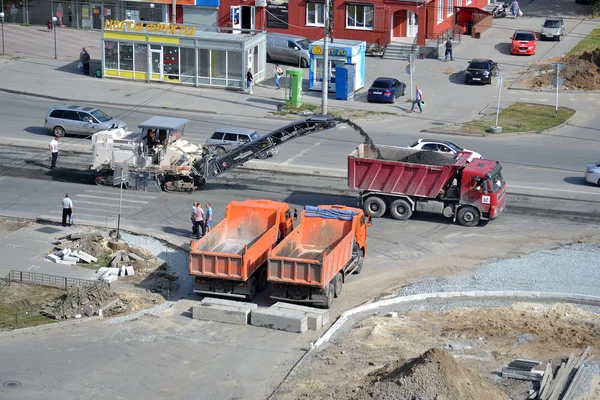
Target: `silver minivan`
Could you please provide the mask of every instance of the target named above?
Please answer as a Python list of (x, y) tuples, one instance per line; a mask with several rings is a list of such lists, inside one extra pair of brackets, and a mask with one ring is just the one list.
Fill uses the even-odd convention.
[[(219, 155), (224, 154), (234, 149), (239, 146), (250, 142), (259, 138), (260, 136), (257, 131), (251, 129), (237, 128), (222, 128), (215, 131), (211, 137), (206, 142), (206, 147), (207, 147), (215, 152)], [(278, 152), (278, 147), (276, 147), (265, 152), (259, 153), (258, 158), (264, 159), (274, 155)]]
[(93, 134), (98, 131), (108, 129), (113, 127), (127, 129), (125, 122), (110, 116), (98, 108), (90, 106), (68, 105), (53, 105), (45, 118), (45, 128), (56, 136), (61, 137), (66, 134), (89, 135)]
[(564, 23), (562, 17), (548, 17), (542, 26), (541, 31), (540, 37), (542, 40), (547, 39), (558, 40), (559, 42), (564, 34)]
[(303, 68), (307, 68), (309, 65), (310, 56), (308, 51), (311, 41), (303, 37), (283, 34), (267, 34), (267, 62), (277, 61), (297, 65)]

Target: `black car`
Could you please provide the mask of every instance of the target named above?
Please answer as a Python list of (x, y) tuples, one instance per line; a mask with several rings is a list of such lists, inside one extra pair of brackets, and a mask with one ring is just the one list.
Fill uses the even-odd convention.
[(474, 59), (470, 61), (470, 62), (465, 72), (465, 83), (483, 83), (492, 84), (492, 77), (498, 76), (499, 70), (498, 65), (494, 61), (487, 59)]
[(392, 78), (378, 77), (375, 80), (368, 90), (367, 99), (368, 102), (385, 102), (394, 103), (397, 97), (404, 96), (406, 85), (396, 79)]

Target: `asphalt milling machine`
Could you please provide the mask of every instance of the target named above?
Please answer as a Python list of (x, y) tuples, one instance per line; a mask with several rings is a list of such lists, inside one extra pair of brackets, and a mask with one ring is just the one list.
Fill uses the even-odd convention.
[(348, 123), (365, 136), (367, 144), (371, 144), (369, 138), (358, 126), (347, 120), (331, 116), (318, 115), (295, 121), (273, 131), (223, 154), (218, 154), (216, 150), (210, 147), (200, 147), (183, 139), (184, 129), (189, 120), (185, 119), (159, 116), (154, 116), (139, 125), (140, 131), (130, 132), (117, 128), (100, 131), (92, 135), (92, 164), (89, 168), (103, 173), (95, 179), (97, 185), (122, 185), (130, 189), (154, 192), (164, 191), (192, 192), (202, 187), (207, 181), (260, 156), (261, 154), (290, 140), (313, 133), (333, 128), (339, 123)]

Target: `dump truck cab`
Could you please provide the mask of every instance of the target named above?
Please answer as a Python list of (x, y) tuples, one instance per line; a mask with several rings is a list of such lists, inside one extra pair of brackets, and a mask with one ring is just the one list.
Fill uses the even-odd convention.
[[(466, 166), (462, 171), (460, 198), (460, 202), (463, 206), (459, 210), (465, 206), (475, 207), (479, 211), (481, 219), (487, 220), (491, 220), (497, 217), (504, 209), (506, 205), (506, 184), (503, 178), (501, 165), (495, 161), (480, 159), (475, 159)], [(464, 211), (461, 214), (463, 218), (470, 218)]]

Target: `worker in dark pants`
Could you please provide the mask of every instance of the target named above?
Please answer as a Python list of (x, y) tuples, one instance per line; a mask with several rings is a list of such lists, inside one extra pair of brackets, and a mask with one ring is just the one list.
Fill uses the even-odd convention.
[(203, 237), (205, 233), (204, 216), (204, 212), (200, 204), (201, 203), (196, 203), (196, 208), (194, 214), (194, 219), (196, 230), (196, 236), (197, 240), (199, 240), (202, 234)]
[(62, 209), (63, 207), (62, 216), (62, 226), (64, 227), (68, 226), (66, 225), (71, 226), (71, 218), (73, 211), (73, 204), (70, 198), (69, 199), (69, 194), (66, 194), (62, 201)]

